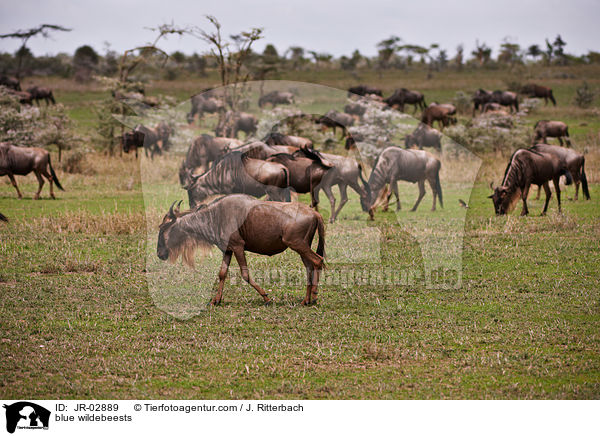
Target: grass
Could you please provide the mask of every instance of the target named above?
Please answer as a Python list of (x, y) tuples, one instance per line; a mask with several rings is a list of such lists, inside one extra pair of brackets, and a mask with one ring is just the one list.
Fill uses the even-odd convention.
[[(241, 281), (233, 261), (221, 308), (205, 307), (217, 274), (218, 253), (197, 264), (203, 285), (174, 287), (166, 295), (153, 285), (155, 239), (147, 242), (165, 210), (164, 205), (184, 196), (173, 173), (158, 171), (153, 184), (142, 186), (140, 168), (130, 155), (121, 159), (93, 153), (86, 158), (95, 175), (57, 173), (67, 192), (58, 192), (58, 200), (49, 200), (46, 186), (39, 201), (30, 200), (37, 185), (33, 176), (17, 178), (26, 199), (19, 201), (7, 180), (0, 180), (0, 211), (9, 217), (9, 224), (0, 224), (0, 344), (0, 395), (5, 398), (478, 398), (598, 399), (600, 392), (600, 320), (599, 277), (600, 252), (598, 123), (592, 112), (563, 106), (570, 91), (589, 71), (583, 68), (574, 79), (550, 79), (559, 100), (558, 108), (542, 107), (537, 115), (570, 120), (575, 146), (587, 150), (586, 163), (592, 201), (564, 201), (562, 214), (558, 214), (554, 197), (547, 217), (539, 217), (543, 202), (530, 198), (531, 217), (516, 216), (495, 217), (489, 196), (488, 179), (500, 180), (506, 158), (487, 153), (470, 198), (465, 198), (461, 185), (443, 178), (445, 209), (430, 213), (430, 189), (416, 214), (406, 211), (418, 194), (415, 185), (400, 183), (402, 212), (379, 212), (370, 228), (353, 191), (339, 219), (349, 238), (361, 238), (364, 232), (375, 231), (381, 241), (381, 265), (367, 258), (357, 265), (337, 259), (355, 247), (328, 225), (329, 264), (322, 281), (317, 307), (299, 306), (304, 293), (300, 275), (280, 285), (263, 274), (268, 270), (299, 271), (300, 261), (294, 252), (270, 258), (248, 255), (250, 272), (271, 291), (276, 304), (264, 307), (257, 293)], [(464, 238), (462, 287), (455, 289), (429, 289), (423, 282), (424, 267), (417, 225), (428, 220), (459, 219), (466, 211), (458, 206), (458, 197), (467, 201)], [(98, 90), (87, 88), (69, 89), (69, 82), (56, 81), (60, 97), (82, 121), (93, 117), (85, 109)], [(500, 71), (457, 76), (456, 88), (502, 87)], [(408, 88), (420, 83), (428, 96), (454, 96), (455, 89), (436, 76), (430, 81), (407, 74)], [(414, 273), (399, 284), (371, 285), (369, 272), (392, 269)], [(352, 82), (335, 71), (305, 78), (328, 84)], [(343, 281), (330, 279), (351, 265), (361, 272)], [(321, 193), (321, 212), (329, 217), (329, 204)], [(388, 73), (382, 80), (387, 88), (396, 85)], [(175, 93), (183, 93), (193, 85), (177, 84)], [(177, 162), (164, 159), (162, 168), (174, 169)], [(92, 124), (80, 123), (79, 130), (89, 132)]]

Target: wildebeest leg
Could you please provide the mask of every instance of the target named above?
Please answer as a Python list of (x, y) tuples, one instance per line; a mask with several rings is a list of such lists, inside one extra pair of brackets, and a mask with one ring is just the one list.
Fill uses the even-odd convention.
[(47, 169), (48, 168), (44, 168), (42, 173), (48, 180), (49, 184), (50, 196), (52, 199), (55, 199), (55, 196), (53, 190), (53, 179), (51, 175), (49, 173)]
[(538, 185), (537, 195), (535, 199), (538, 200), (540, 199), (540, 195), (542, 187), (541, 185)]
[(307, 274), (307, 286), (306, 295), (302, 302), (303, 305), (307, 305), (317, 302), (317, 291), (321, 268), (322, 268), (323, 260), (320, 256), (313, 252), (307, 243), (305, 247), (297, 249), (292, 248), (299, 253), (306, 268)]
[(19, 200), (20, 199), (24, 198), (23, 197), (18, 187), (15, 179), (13, 175), (12, 174), (8, 174), (9, 178), (11, 181), (11, 183), (15, 188), (17, 192)]
[(249, 274), (245, 254), (243, 248), (239, 248), (233, 251), (240, 268), (241, 273), (243, 280), (250, 284), (263, 298), (266, 304), (272, 301), (268, 296), (265, 290), (253, 281)]
[(561, 136), (558, 136), (558, 141), (559, 139), (560, 146), (563, 146), (563, 141)]
[(38, 190), (34, 196), (34, 200), (38, 200), (40, 196), (41, 191), (45, 182), (40, 172), (36, 171), (35, 170), (35, 175), (38, 181), (39, 185)]
[(411, 210), (412, 212), (416, 211), (417, 208), (425, 194), (424, 180), (421, 180), (418, 182), (419, 194), (418, 198), (415, 204)]
[(216, 294), (211, 301), (211, 305), (217, 305), (221, 303), (222, 297), (222, 293), (232, 255), (232, 251), (225, 251), (223, 255), (222, 265), (221, 266), (218, 277), (219, 278), (219, 282)]
[(330, 208), (331, 212), (330, 221), (328, 222), (333, 223), (335, 220), (335, 208), (336, 200), (334, 195), (331, 189), (333, 187), (329, 186), (323, 186), (323, 190), (328, 199), (330, 203)]
[(548, 206), (552, 193), (548, 182), (546, 181), (543, 185), (546, 196), (545, 203), (543, 210), (541, 214), (542, 216), (545, 215), (547, 210)]
[(440, 195), (439, 194), (437, 191), (436, 187), (436, 183), (435, 178), (428, 178), (428, 182), (432, 191), (433, 195), (433, 203), (431, 211), (435, 211), (436, 209), (436, 197)]
[(578, 193), (579, 189), (580, 181), (579, 179), (575, 180), (574, 179), (575, 185), (575, 191), (574, 200), (577, 201), (578, 199)]
[(560, 194), (561, 194), (559, 185), (560, 177), (556, 177), (553, 179), (553, 183), (555, 188), (557, 198), (559, 214), (560, 213), (562, 212), (561, 207), (561, 201)]
[(401, 210), (401, 204), (399, 199), (398, 186), (397, 180), (393, 180), (390, 184), (391, 190), (390, 196), (388, 196), (388, 203), (392, 192), (395, 195), (396, 199), (396, 210), (399, 211)]
[(337, 217), (343, 207), (347, 202), (348, 201), (347, 190), (347, 185), (345, 184), (341, 184), (339, 185), (340, 197), (340, 202), (338, 207), (335, 211), (330, 219), (330, 222), (333, 223)]

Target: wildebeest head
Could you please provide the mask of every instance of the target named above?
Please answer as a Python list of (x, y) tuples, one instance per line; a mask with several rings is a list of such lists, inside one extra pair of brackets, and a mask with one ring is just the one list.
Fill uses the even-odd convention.
[(184, 234), (180, 232), (175, 232), (172, 236), (171, 231), (172, 226), (176, 223), (178, 218), (184, 214), (180, 213), (179, 207), (183, 200), (180, 200), (175, 209), (175, 201), (171, 206), (168, 213), (164, 217), (159, 229), (157, 248), (157, 254), (160, 260), (166, 260), (170, 258), (174, 248), (182, 245), (183, 243)]
[(496, 215), (504, 215), (510, 212), (513, 208), (518, 197), (517, 192), (510, 193), (508, 187), (500, 186), (493, 188), (492, 183), (490, 183), (490, 187), (493, 191), (492, 195), (488, 196), (493, 202)]

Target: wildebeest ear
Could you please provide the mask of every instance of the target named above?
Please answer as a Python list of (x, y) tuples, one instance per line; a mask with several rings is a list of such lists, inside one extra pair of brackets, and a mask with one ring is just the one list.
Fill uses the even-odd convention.
[(493, 199), (492, 198), (494, 197), (493, 193), (491, 196), (490, 194), (487, 198)]

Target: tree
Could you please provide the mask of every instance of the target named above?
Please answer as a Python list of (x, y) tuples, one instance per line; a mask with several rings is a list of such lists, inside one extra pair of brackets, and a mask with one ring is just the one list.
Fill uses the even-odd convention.
[(536, 62), (537, 58), (541, 56), (543, 53), (539, 46), (537, 44), (533, 44), (528, 47), (527, 52), (527, 56), (529, 56), (534, 60), (532, 61)]
[(22, 55), (28, 50), (26, 46), (30, 38), (39, 35), (47, 39), (52, 31), (65, 31), (67, 32), (73, 30), (57, 25), (47, 24), (43, 24), (37, 27), (23, 30), (19, 30), (16, 32), (0, 35), (0, 39), (11, 38), (21, 39), (21, 46), (17, 53), (17, 57), (18, 61), (17, 66), (17, 70), (15, 73), (16, 78), (20, 81), (22, 74), (22, 62), (23, 58)]
[(76, 49), (73, 58), (73, 64), (75, 71), (75, 78), (79, 81), (88, 81), (93, 71), (97, 69), (100, 57), (92, 47), (87, 44)]
[(559, 63), (563, 65), (566, 64), (566, 56), (564, 52), (564, 47), (566, 46), (566, 42), (563, 41), (560, 35), (557, 35), (557, 36), (552, 44), (554, 48), (554, 55), (557, 59)]
[(463, 52), (464, 54), (464, 48), (463, 44), (459, 44), (456, 49), (456, 54), (454, 59), (458, 70), (462, 70), (463, 66), (464, 57)]
[[(297, 46), (290, 46), (286, 51), (286, 55), (289, 51), (290, 55), (290, 60), (292, 63), (292, 68), (296, 69), (307, 62), (304, 56), (305, 52), (304, 48)], [(285, 53), (284, 56), (285, 58)]]
[(388, 38), (379, 42), (377, 45), (378, 50), (379, 66), (380, 68), (384, 69), (389, 67), (390, 61), (395, 52), (399, 49), (398, 42), (402, 39), (398, 37), (393, 35)]
[(478, 40), (476, 40), (476, 49), (472, 51), (472, 55), (476, 58), (480, 65), (482, 66), (488, 63), (491, 58), (492, 49), (484, 43), (480, 44)]
[(519, 53), (520, 49), (519, 44), (513, 43), (510, 42), (509, 38), (505, 38), (503, 42), (500, 47), (500, 52), (498, 56), (498, 61), (504, 63), (512, 65), (516, 63), (521, 61), (521, 57)]

